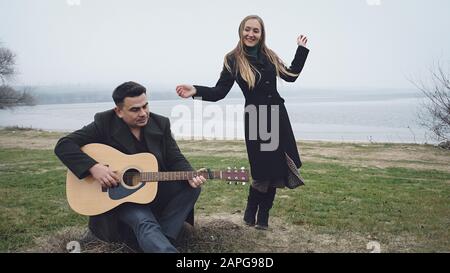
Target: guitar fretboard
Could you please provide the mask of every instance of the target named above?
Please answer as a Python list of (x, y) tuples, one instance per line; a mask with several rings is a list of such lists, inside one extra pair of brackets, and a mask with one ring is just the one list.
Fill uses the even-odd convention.
[(144, 172), (140, 173), (140, 179), (142, 182), (155, 181), (166, 181), (185, 180), (189, 180), (193, 178), (201, 175), (207, 179), (222, 179), (221, 171), (201, 172), (192, 171), (188, 172), (184, 171), (180, 171), (176, 172)]

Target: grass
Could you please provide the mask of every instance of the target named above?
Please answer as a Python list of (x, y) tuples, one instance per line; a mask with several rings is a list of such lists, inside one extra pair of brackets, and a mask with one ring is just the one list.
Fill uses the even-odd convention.
[(51, 151), (45, 150), (3, 149), (0, 153), (0, 159), (2, 163), (0, 169), (1, 174), (0, 185), (1, 214), (0, 229), (0, 251), (14, 250), (29, 245), (35, 237), (50, 233), (67, 226), (84, 224), (86, 219), (71, 212), (65, 200), (65, 171)]
[[(210, 181), (204, 187), (196, 206), (196, 213), (200, 232), (191, 246), (183, 250), (187, 252), (244, 252), (248, 251), (331, 252), (365, 252), (365, 244), (371, 240), (379, 241), (384, 252), (450, 252), (450, 206), (450, 152), (427, 145), (383, 144), (363, 144), (306, 142), (300, 144), (303, 161), (302, 174), (307, 182), (306, 186), (293, 190), (279, 189), (271, 215), (272, 231), (261, 233), (241, 226), (239, 222), (245, 207), (248, 185), (230, 185), (221, 181)], [(54, 142), (62, 134), (39, 131), (21, 131), (13, 133), (14, 129), (0, 130), (0, 224), (0, 252), (21, 251), (35, 247), (38, 239), (56, 234), (68, 228), (85, 228), (88, 219), (71, 211), (65, 199), (65, 180), (66, 170), (53, 153)], [(248, 165), (244, 143), (236, 141), (212, 141), (200, 143), (196, 141), (179, 141), (180, 148), (195, 168), (206, 167), (217, 170)], [(19, 142), (29, 143), (31, 138), (39, 143), (38, 148), (9, 145), (2, 145), (12, 136)], [(387, 156), (403, 151), (411, 158)], [(42, 144), (45, 139), (50, 140), (46, 148)], [(387, 157), (390, 165), (384, 166)]]
[[(419, 242), (423, 242), (424, 246), (416, 245), (414, 251), (450, 251), (449, 241), (450, 235), (448, 228), (450, 212), (449, 205), (450, 192), (449, 188), (450, 174), (445, 172), (433, 171), (417, 171), (401, 168), (390, 168), (384, 169), (366, 168), (354, 169), (337, 164), (328, 164), (308, 163), (303, 167), (305, 171), (303, 175), (308, 183), (305, 187), (297, 190), (278, 190), (278, 195), (271, 215), (283, 219), (289, 224), (312, 227), (321, 233), (332, 234), (337, 234), (349, 232), (375, 238), (387, 244), (395, 237), (412, 237)], [(240, 188), (218, 183), (210, 183), (204, 189), (204, 193), (198, 203), (198, 208), (210, 214), (225, 210), (232, 213), (245, 207), (247, 187)], [(221, 167), (222, 163), (216, 166)]]

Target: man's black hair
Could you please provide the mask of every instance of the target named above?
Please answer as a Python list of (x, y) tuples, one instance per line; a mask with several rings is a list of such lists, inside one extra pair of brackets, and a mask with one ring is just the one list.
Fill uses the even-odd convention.
[(139, 96), (144, 93), (146, 93), (146, 88), (143, 86), (135, 82), (129, 81), (118, 86), (113, 92), (112, 97), (116, 105), (123, 103), (124, 99), (127, 97), (135, 97)]

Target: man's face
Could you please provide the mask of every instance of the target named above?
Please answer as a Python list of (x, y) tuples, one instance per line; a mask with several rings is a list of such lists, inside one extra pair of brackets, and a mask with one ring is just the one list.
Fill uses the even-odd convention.
[(147, 124), (149, 117), (149, 109), (148, 104), (147, 97), (145, 93), (144, 93), (139, 96), (135, 97), (126, 97), (121, 105), (115, 107), (115, 111), (118, 117), (122, 118), (123, 121), (131, 128), (138, 128), (143, 127)]

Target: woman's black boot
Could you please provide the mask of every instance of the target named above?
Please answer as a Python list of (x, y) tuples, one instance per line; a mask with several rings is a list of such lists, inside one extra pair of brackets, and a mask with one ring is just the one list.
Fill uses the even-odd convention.
[(249, 188), (249, 192), (247, 204), (244, 215), (244, 221), (246, 225), (253, 226), (255, 225), (255, 221), (256, 215), (258, 209), (259, 197), (260, 193), (251, 186)]
[(267, 192), (268, 193), (264, 193), (259, 204), (256, 223), (255, 228), (264, 230), (268, 229), (269, 213), (270, 209), (272, 208), (274, 199), (276, 192), (276, 188), (270, 187), (269, 188)]

